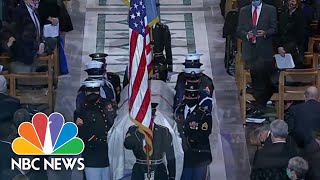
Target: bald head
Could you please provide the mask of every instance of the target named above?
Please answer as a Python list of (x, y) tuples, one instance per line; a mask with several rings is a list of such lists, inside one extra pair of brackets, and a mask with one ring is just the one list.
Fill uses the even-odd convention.
[(308, 88), (305, 92), (306, 101), (313, 99), (315, 100), (319, 100), (319, 93), (317, 88), (313, 86), (312, 86)]

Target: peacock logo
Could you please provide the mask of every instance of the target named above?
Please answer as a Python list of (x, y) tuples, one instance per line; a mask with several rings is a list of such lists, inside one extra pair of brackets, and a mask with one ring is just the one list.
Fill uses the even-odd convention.
[(28, 122), (25, 122), (20, 125), (18, 129), (19, 137), (14, 140), (12, 144), (12, 150), (18, 155), (77, 155), (81, 154), (84, 149), (84, 144), (81, 139), (76, 137), (78, 133), (78, 128), (74, 123), (70, 122), (65, 122), (64, 116), (59, 113), (55, 112), (48, 117), (43, 113), (38, 113), (34, 115), (32, 119), (32, 123)]

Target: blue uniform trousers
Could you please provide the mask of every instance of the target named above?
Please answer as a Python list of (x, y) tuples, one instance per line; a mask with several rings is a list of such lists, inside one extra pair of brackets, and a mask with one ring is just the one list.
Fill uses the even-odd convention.
[(208, 174), (208, 166), (206, 165), (204, 166), (197, 167), (191, 168), (184, 168), (182, 173), (181, 180), (207, 180), (209, 172)]

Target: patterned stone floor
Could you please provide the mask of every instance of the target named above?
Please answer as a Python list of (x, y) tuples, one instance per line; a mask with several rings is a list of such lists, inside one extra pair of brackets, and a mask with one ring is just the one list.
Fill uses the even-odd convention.
[[(220, 14), (218, 0), (160, 0), (161, 8), (161, 16), (162, 22), (168, 25), (171, 31), (172, 39), (172, 46), (174, 62), (174, 71), (180, 72), (183, 67), (181, 64), (184, 60), (183, 54), (196, 52), (204, 54), (201, 58), (206, 74), (213, 78), (215, 85), (215, 96), (218, 107), (219, 120), (213, 123), (215, 127), (211, 138), (211, 144), (214, 160), (210, 167), (211, 175), (212, 180), (249, 180), (250, 167), (245, 135), (240, 118), (238, 97), (234, 79), (225, 73), (223, 61), (224, 53), (224, 39), (222, 39), (222, 32), (223, 20)], [(124, 6), (120, 0), (72, 0), (68, 5), (73, 22), (75, 30), (67, 34), (66, 47), (66, 51), (68, 59), (70, 74), (60, 78), (56, 106), (56, 111), (61, 112), (66, 118), (71, 120), (75, 106), (75, 96), (80, 84), (86, 75), (83, 70), (84, 65), (91, 59), (87, 55), (93, 52), (104, 52), (109, 54), (108, 61), (108, 70), (122, 75), (128, 62), (128, 30), (126, 21), (128, 9)], [(73, 179), (81, 179), (80, 175), (75, 173)], [(170, 82), (173, 86), (176, 80), (174, 76)]]

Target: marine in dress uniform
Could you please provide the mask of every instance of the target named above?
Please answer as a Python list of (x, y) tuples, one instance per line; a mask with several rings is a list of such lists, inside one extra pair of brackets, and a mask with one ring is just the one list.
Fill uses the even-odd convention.
[[(110, 72), (108, 72), (104, 75), (106, 75), (106, 78), (112, 85), (116, 94), (116, 102), (118, 103), (120, 102), (121, 86), (120, 78), (117, 74)], [(106, 58), (108, 55), (109, 54), (101, 53), (95, 53), (88, 55), (93, 59), (91, 60), (102, 62), (103, 64), (102, 68), (105, 69), (107, 68)]]
[(103, 64), (103, 63), (96, 61), (90, 61), (86, 66), (87, 69), (85, 71), (87, 72), (88, 76), (88, 78), (84, 81), (82, 86), (79, 88), (76, 100), (76, 107), (77, 109), (81, 107), (84, 103), (85, 97), (86, 97), (85, 92), (85, 87), (84, 83), (87, 81), (93, 81), (97, 80), (97, 81), (101, 82), (102, 86), (101, 87), (101, 94), (100, 92), (101, 97), (105, 98), (112, 101), (112, 102), (116, 103), (116, 94), (112, 84), (111, 83), (111, 82), (106, 79), (104, 75), (106, 71), (106, 70), (102, 68)]
[[(152, 27), (152, 39), (151, 43), (153, 48), (153, 59), (152, 63), (154, 72), (153, 73), (153, 74), (157, 79), (167, 82), (168, 72), (172, 72), (172, 57), (171, 40), (171, 36), (170, 31), (168, 26), (159, 22)], [(165, 50), (165, 54), (164, 56), (164, 52)]]
[(176, 121), (179, 133), (182, 139), (182, 144), (184, 152), (184, 168), (182, 174), (181, 180), (206, 180), (208, 177), (208, 166), (211, 162), (212, 158), (209, 139), (212, 129), (212, 117), (210, 111), (200, 106), (199, 105), (199, 85), (196, 83), (188, 83), (185, 88), (185, 98), (181, 104), (177, 108), (175, 112), (175, 121)]
[(108, 147), (107, 138), (108, 132), (112, 126), (116, 117), (116, 108), (113, 102), (100, 96), (100, 89), (101, 83), (94, 81), (88, 81), (85, 83), (86, 95), (85, 104), (79, 109), (75, 110), (75, 121), (78, 127), (79, 131), (78, 136), (83, 140), (85, 144), (85, 148), (82, 154), (83, 159), (84, 157), (85, 172), (87, 180), (106, 180), (110, 179), (109, 164), (108, 151)]
[[(149, 160), (150, 163), (149, 168), (150, 180), (174, 180), (176, 175), (176, 168), (174, 150), (172, 141), (172, 137), (169, 131), (166, 127), (156, 124), (154, 124), (153, 131), (153, 153)], [(136, 162), (134, 165), (132, 173), (131, 180), (148, 180), (148, 172), (147, 157), (144, 151), (144, 135), (139, 132), (138, 126), (135, 125), (131, 126), (126, 134), (126, 137), (124, 143), (125, 149), (132, 150), (136, 158)], [(152, 103), (152, 118), (154, 119), (155, 116), (157, 103)], [(164, 154), (167, 161), (167, 168), (163, 162)]]

